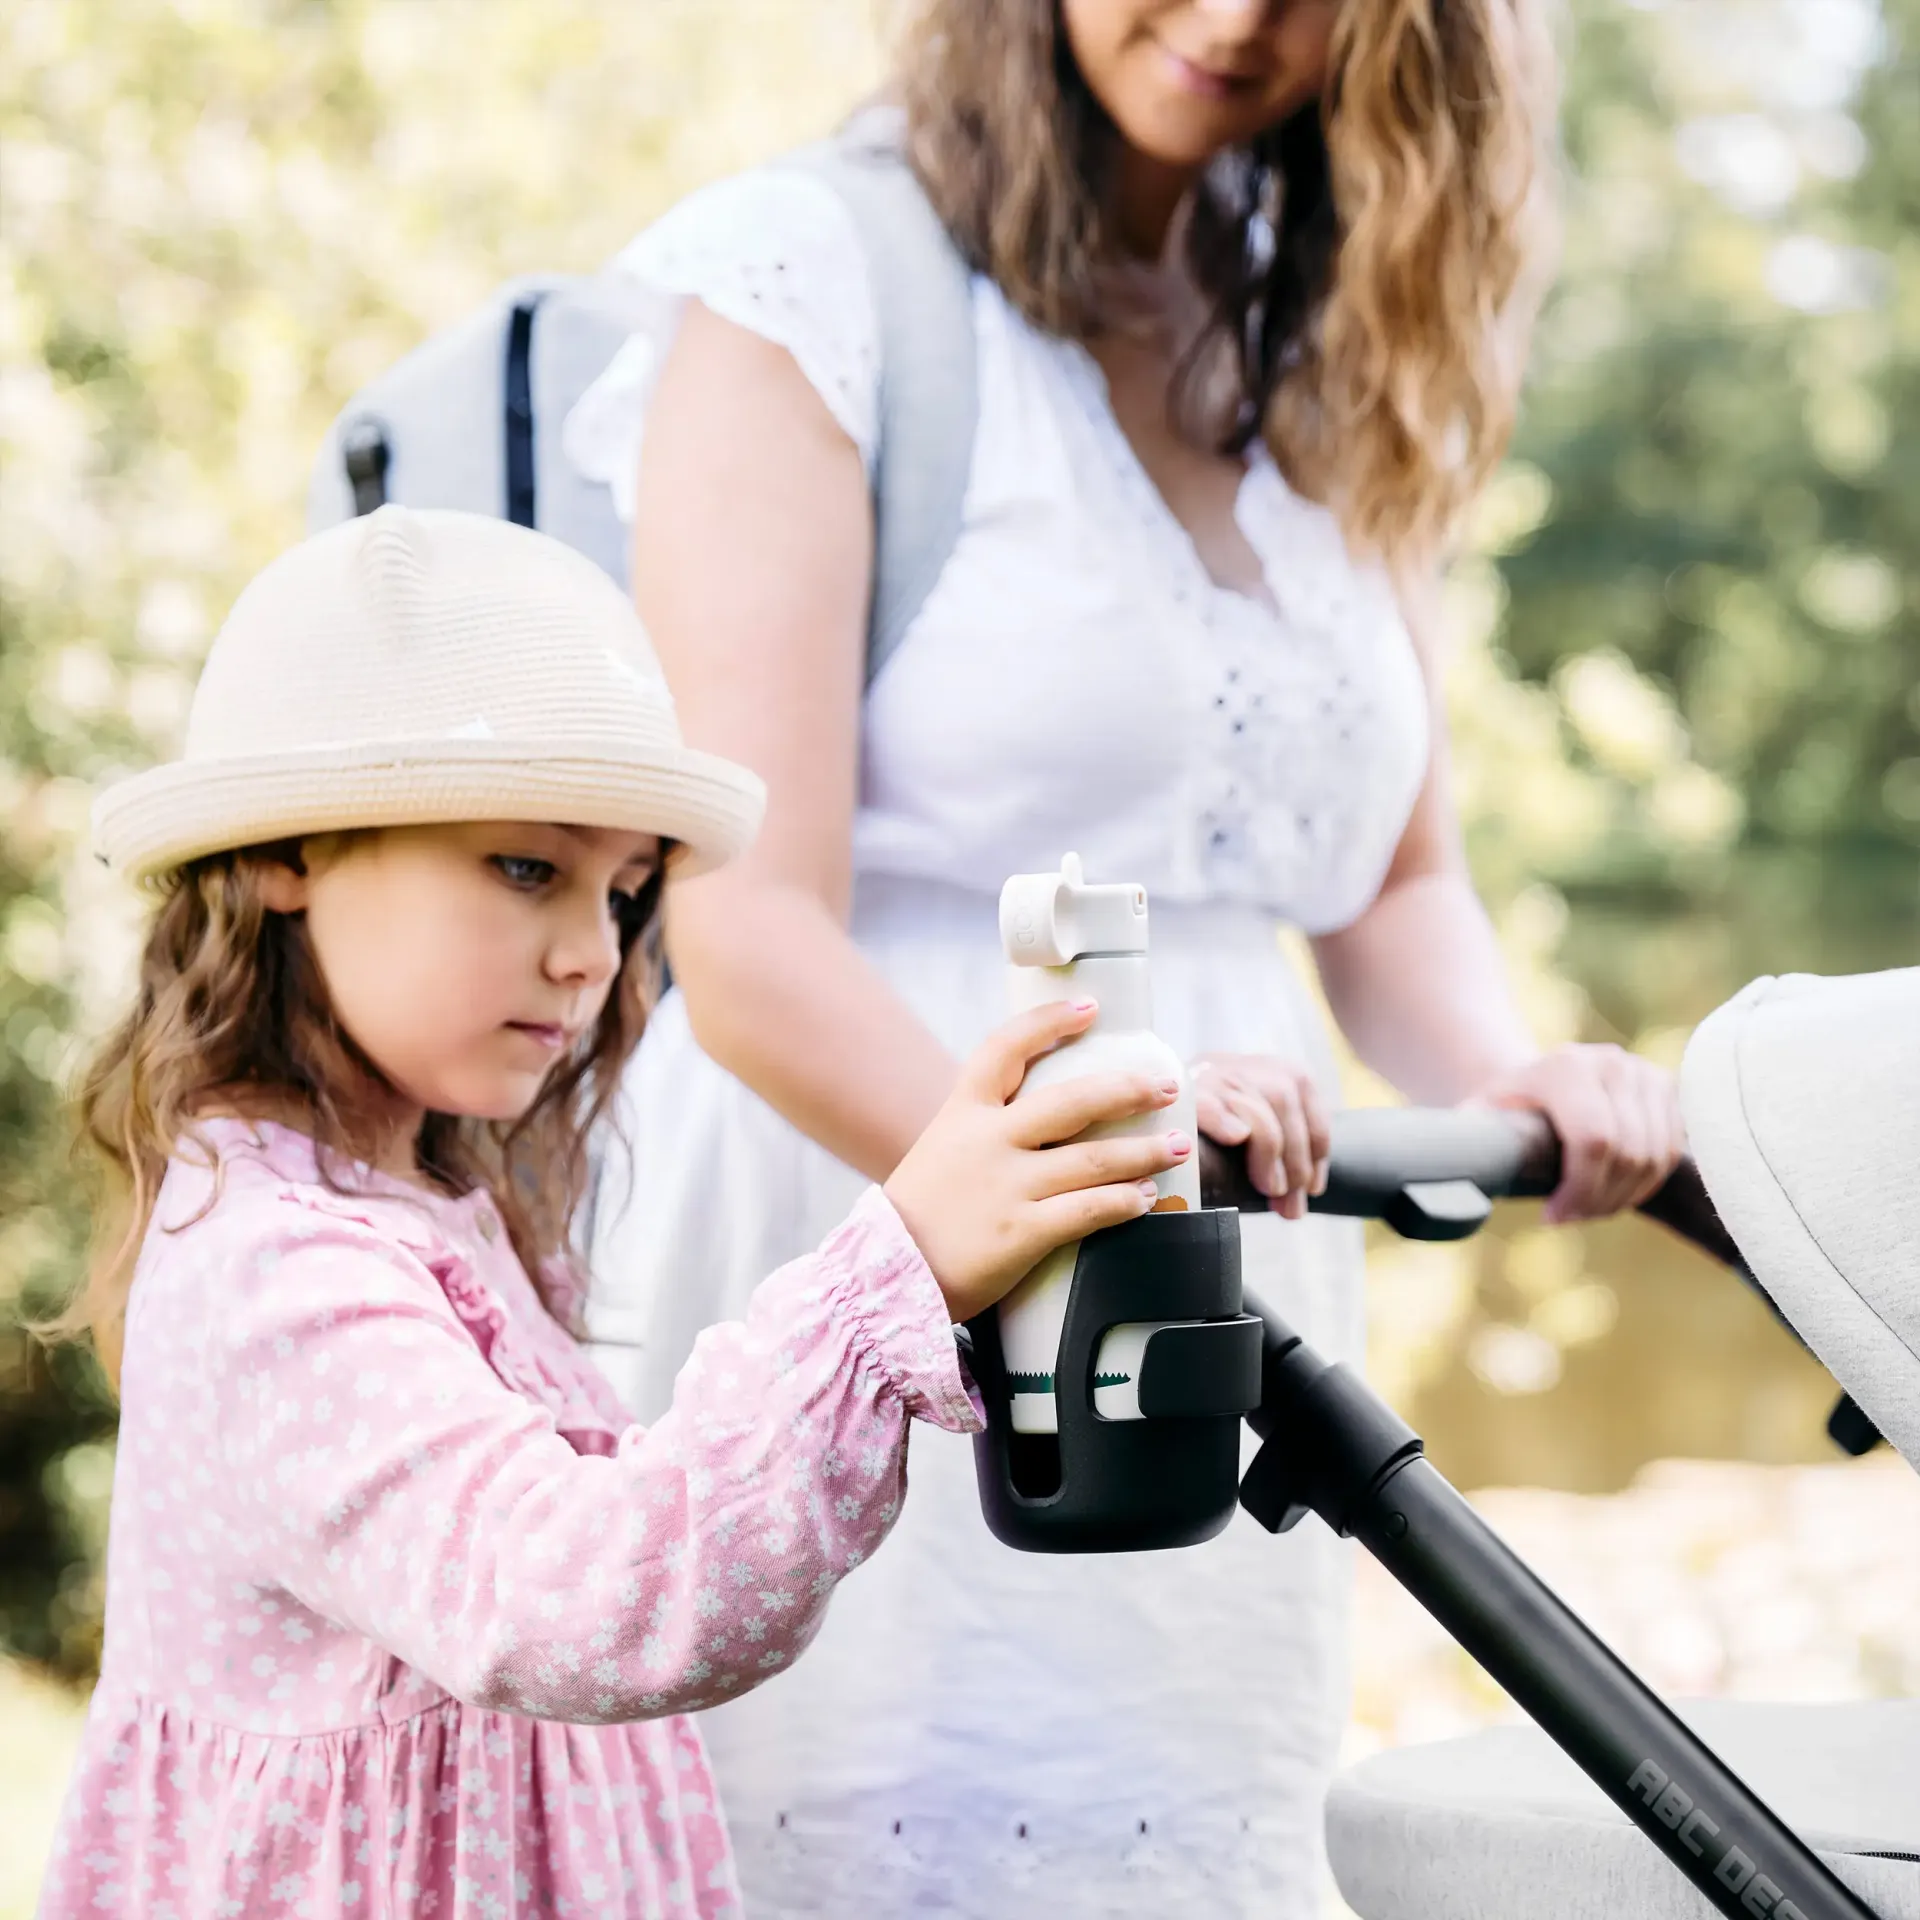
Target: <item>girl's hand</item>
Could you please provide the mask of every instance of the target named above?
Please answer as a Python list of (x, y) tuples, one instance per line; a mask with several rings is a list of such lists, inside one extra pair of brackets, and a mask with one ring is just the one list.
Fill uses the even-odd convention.
[(1610, 1044), (1574, 1044), (1561, 1047), (1499, 1077), (1476, 1091), (1473, 1103), (1538, 1110), (1552, 1123), (1563, 1145), (1563, 1178), (1546, 1205), (1545, 1218), (1557, 1223), (1603, 1217), (1638, 1204), (1662, 1185), (1686, 1151), (1676, 1080), (1670, 1072)]
[(1010, 1106), (1033, 1060), (1091, 1025), (1096, 1004), (1083, 1000), (1047, 1004), (997, 1029), (966, 1064), (952, 1095), (885, 1183), (885, 1191), (933, 1271), (955, 1322), (964, 1322), (996, 1302), (1045, 1255), (1064, 1243), (1150, 1212), (1157, 1196), (1152, 1176), (1187, 1159), (1195, 1144), (1179, 1131), (1065, 1144), (1090, 1127), (1166, 1107), (1177, 1097), (1174, 1083), (1137, 1075), (1104, 1074), (1068, 1081)]
[(1273, 1210), (1290, 1220), (1304, 1218), (1308, 1197), (1325, 1191), (1330, 1138), (1325, 1110), (1310, 1075), (1303, 1069), (1271, 1056), (1207, 1054), (1194, 1061), (1191, 1068), (1199, 1130), (1225, 1146), (1246, 1145), (1248, 1174), (1252, 1184), (1275, 1204)]

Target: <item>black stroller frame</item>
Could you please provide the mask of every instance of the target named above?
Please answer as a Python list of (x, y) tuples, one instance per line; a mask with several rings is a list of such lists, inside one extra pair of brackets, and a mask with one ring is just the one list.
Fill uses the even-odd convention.
[[(1208, 1204), (1199, 1214), (1156, 1214), (1083, 1242), (1061, 1342), (1058, 1436), (1013, 1435), (994, 1316), (973, 1322), (968, 1346), (990, 1421), (975, 1450), (984, 1513), (997, 1536), (1027, 1550), (1081, 1552), (1190, 1544), (1220, 1531), (1237, 1503), (1271, 1532), (1284, 1532), (1310, 1512), (1359, 1543), (1465, 1648), (1719, 1912), (1739, 1920), (1876, 1920), (1871, 1910), (1506, 1545), (1424, 1456), (1421, 1439), (1347, 1366), (1329, 1363), (1240, 1285), (1237, 1212), (1266, 1209), (1237, 1161), (1213, 1152), (1203, 1164)], [(1409, 1238), (1458, 1239), (1485, 1223), (1495, 1199), (1545, 1195), (1558, 1183), (1559, 1144), (1537, 1115), (1389, 1109), (1350, 1112), (1336, 1119), (1328, 1191), (1311, 1203), (1317, 1212), (1381, 1219)], [(1103, 1420), (1092, 1408), (1093, 1355), (1109, 1326), (1173, 1318), (1149, 1337), (1139, 1370), (1140, 1420)], [(1707, 1251), (1759, 1290), (1689, 1162), (1641, 1210)], [(1828, 1427), (1844, 1451), (1863, 1453), (1880, 1437), (1844, 1395)], [(1263, 1444), (1236, 1490), (1238, 1420), (1244, 1416)], [(1573, 1907), (1578, 1887), (1555, 1890)]]

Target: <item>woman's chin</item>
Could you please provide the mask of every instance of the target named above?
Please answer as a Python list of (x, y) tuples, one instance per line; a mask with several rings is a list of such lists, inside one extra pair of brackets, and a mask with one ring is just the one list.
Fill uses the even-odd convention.
[(1234, 117), (1200, 108), (1190, 100), (1172, 98), (1147, 104), (1116, 123), (1123, 140), (1135, 153), (1159, 166), (1197, 174), (1223, 152), (1246, 143), (1253, 135)]

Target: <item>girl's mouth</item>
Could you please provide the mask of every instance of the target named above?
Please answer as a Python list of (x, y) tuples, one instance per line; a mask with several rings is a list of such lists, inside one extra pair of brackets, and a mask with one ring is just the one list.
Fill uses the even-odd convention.
[(514, 1021), (506, 1023), (509, 1030), (524, 1035), (539, 1045), (551, 1051), (559, 1051), (567, 1044), (569, 1037), (566, 1028), (556, 1023), (543, 1023)]

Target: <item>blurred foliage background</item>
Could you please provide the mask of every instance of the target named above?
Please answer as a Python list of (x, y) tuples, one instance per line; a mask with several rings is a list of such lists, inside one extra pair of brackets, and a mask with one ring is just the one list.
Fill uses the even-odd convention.
[[(89, 1220), (60, 1090), (125, 983), (138, 910), (88, 858), (84, 813), (93, 784), (176, 744), (196, 661), (237, 586), (299, 530), (305, 469), (326, 420), (355, 386), (511, 272), (597, 264), (684, 190), (825, 128), (879, 73), (881, 0), (10, 0), (0, 28), (0, 1650), (53, 1676), (84, 1681), (96, 1656), (113, 1404), (86, 1355), (41, 1352), (19, 1326), (70, 1284)], [(1920, 0), (1578, 0), (1565, 27), (1568, 236), (1513, 460), (1483, 502), (1452, 584), (1454, 713), (1474, 861), (1543, 1038), (1614, 1037), (1674, 1060), (1693, 1022), (1756, 972), (1864, 969), (1914, 960), (1920, 902)], [(1554, 1235), (1523, 1217), (1467, 1249), (1379, 1248), (1372, 1290), (1375, 1370), (1457, 1478), (1607, 1491), (1659, 1456), (1819, 1460), (1826, 1382), (1735, 1288), (1637, 1222)]]

